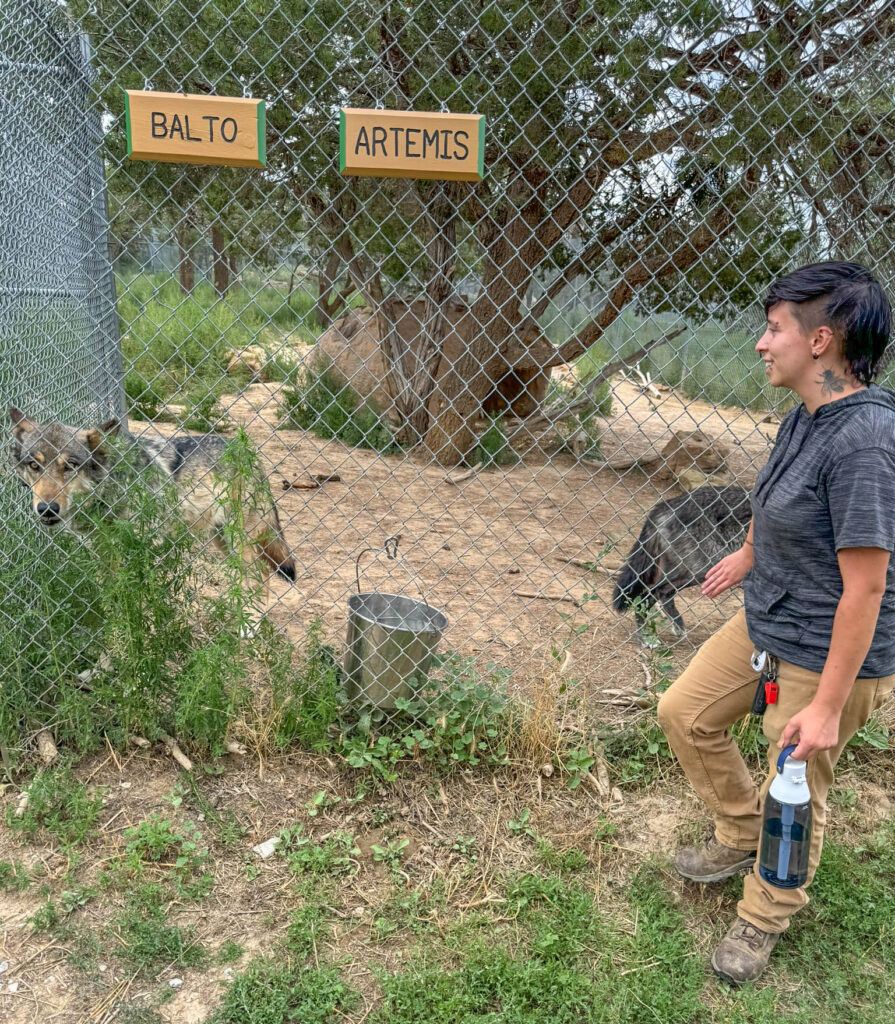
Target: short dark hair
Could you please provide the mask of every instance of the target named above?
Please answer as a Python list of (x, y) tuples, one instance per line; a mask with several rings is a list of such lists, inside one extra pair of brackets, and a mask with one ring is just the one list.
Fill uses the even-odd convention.
[(891, 314), (889, 302), (881, 286), (866, 267), (852, 262), (829, 261), (806, 265), (780, 278), (771, 286), (765, 305), (766, 316), (779, 302), (790, 302), (799, 307), (794, 312), (805, 331), (824, 325), (829, 326), (841, 341), (845, 358), (853, 375), (865, 385), (869, 385), (877, 374), (880, 362), (889, 340), (891, 325)]

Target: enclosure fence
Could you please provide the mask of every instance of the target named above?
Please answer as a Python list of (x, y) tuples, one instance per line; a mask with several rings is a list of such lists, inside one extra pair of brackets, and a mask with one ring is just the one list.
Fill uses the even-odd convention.
[[(301, 0), (71, 0), (5, 0), (0, 18), (0, 399), (19, 413), (6, 432), (7, 479), (26, 483), (4, 497), (1, 673), (18, 694), (2, 725), (5, 747), (26, 749), (41, 730), (75, 738), (79, 715), (94, 715), (109, 679), (129, 677), (170, 709), (213, 648), (228, 671), (247, 658), (240, 685), (262, 690), (273, 669), (239, 631), (225, 658), (213, 609), (228, 592), (234, 546), (273, 570), (261, 634), (305, 649), (309, 630), (341, 666), (349, 712), (394, 720), (426, 689), (461, 678), (503, 688), (528, 707), (540, 700), (593, 729), (608, 717), (643, 711), (699, 644), (741, 606), (738, 590), (710, 601), (693, 585), (718, 558), (740, 546), (749, 518), (745, 494), (767, 458), (788, 399), (770, 385), (755, 345), (763, 330), (763, 296), (777, 275), (813, 259), (863, 262), (893, 292), (895, 4), (876, 2), (645, 4), (425, 0), (414, 4)], [(264, 100), (266, 164), (257, 168), (129, 159), (124, 91), (146, 90)], [(484, 118), (481, 180), (433, 180), (340, 174), (341, 109), (475, 114)], [(217, 523), (186, 556), (169, 506), (146, 513), (154, 568), (127, 560), (142, 522), (132, 506), (113, 520), (132, 524), (128, 542), (89, 513), (96, 463), (125, 459), (128, 436), (174, 478), (193, 524)], [(174, 637), (170, 607), (187, 608), (197, 593), (207, 602)], [(53, 486), (38, 441), (66, 445)], [(198, 445), (148, 442), (185, 432), (218, 438)], [(230, 715), (236, 690), (197, 702)], [(217, 520), (237, 504), (242, 541)], [(161, 586), (171, 605), (145, 596), (138, 615), (128, 602)], [(204, 573), (191, 598), (177, 580), (184, 572)], [(89, 520), (78, 537), (65, 524), (81, 511)], [(239, 479), (247, 465), (254, 477), (251, 501)], [(78, 430), (54, 434), (45, 425), (55, 418)], [(127, 430), (100, 429), (117, 416)]]

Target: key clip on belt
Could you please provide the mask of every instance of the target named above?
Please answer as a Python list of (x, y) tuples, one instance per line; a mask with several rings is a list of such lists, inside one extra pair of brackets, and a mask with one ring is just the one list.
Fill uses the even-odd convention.
[(750, 663), (753, 670), (759, 673), (758, 685), (750, 712), (757, 716), (762, 716), (765, 712), (768, 704), (777, 704), (779, 693), (779, 686), (777, 682), (777, 659), (766, 651), (754, 651)]

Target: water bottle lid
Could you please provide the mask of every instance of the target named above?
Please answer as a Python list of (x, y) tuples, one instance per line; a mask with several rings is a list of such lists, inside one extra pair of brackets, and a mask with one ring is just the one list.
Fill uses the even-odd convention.
[(769, 791), (771, 796), (783, 803), (798, 805), (806, 803), (810, 800), (807, 784), (806, 769), (806, 762), (794, 759), (790, 756), (796, 748), (795, 744), (785, 748), (778, 757), (777, 768), (778, 773), (772, 782)]
[[(777, 762), (777, 772), (782, 773), (786, 759), (787, 760), (797, 747), (795, 743), (784, 748), (779, 755)], [(803, 765), (807, 762), (794, 760), (793, 758), (792, 763), (798, 765)]]

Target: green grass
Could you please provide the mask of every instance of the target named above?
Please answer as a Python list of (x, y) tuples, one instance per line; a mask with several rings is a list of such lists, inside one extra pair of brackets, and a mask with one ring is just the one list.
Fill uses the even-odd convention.
[(232, 352), (260, 342), (272, 357), (262, 379), (282, 379), (296, 359), (289, 353), (289, 338), (308, 344), (315, 342), (320, 332), (312, 313), (316, 297), (305, 289), (298, 289), (289, 296), (276, 287), (234, 287), (223, 297), (218, 297), (210, 283), (200, 283), (188, 297), (182, 293), (176, 279), (166, 274), (125, 274), (118, 278), (118, 310), (128, 399), (138, 418), (154, 419), (170, 399), (193, 408), (218, 397), (226, 390), (247, 382), (250, 375), (244, 369), (228, 377), (227, 368)]
[[(709, 320), (687, 330), (668, 344), (659, 345), (640, 361), (640, 368), (657, 382), (666, 384), (692, 399), (759, 410), (781, 410), (783, 396), (768, 385), (761, 363), (753, 348), (759, 336), (744, 322), (727, 327)], [(665, 314), (654, 317), (642, 318), (629, 307), (614, 322), (596, 345), (578, 359), (577, 364), (585, 377), (619, 356), (631, 352), (660, 337), (677, 331), (684, 323), (678, 318)]]
[(323, 439), (337, 439), (352, 447), (366, 448), (386, 454), (393, 454), (400, 451), (390, 425), (372, 400), (365, 401), (331, 369), (315, 372), (304, 369), (296, 370), (290, 375), (284, 393), (281, 428), (310, 430), (314, 435)]

